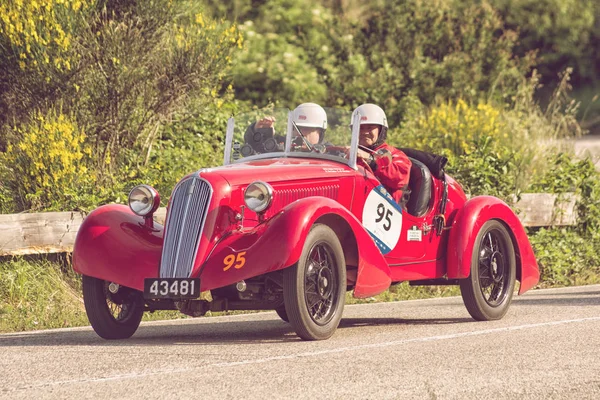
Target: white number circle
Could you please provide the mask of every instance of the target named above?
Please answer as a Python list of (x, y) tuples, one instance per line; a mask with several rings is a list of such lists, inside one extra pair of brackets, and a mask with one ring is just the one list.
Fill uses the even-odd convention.
[(363, 225), (368, 231), (383, 254), (390, 252), (396, 245), (400, 237), (402, 224), (402, 211), (400, 207), (389, 194), (381, 184), (371, 191), (368, 196), (364, 205), (362, 217), (362, 221)]

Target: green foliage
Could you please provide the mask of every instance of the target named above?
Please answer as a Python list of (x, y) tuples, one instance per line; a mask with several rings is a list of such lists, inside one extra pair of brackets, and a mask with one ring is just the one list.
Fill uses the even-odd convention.
[[(174, 120), (166, 126), (152, 148), (146, 167), (131, 169), (140, 181), (152, 185), (158, 190), (165, 205), (175, 184), (184, 176), (197, 170), (222, 164), (223, 160), (225, 137), (225, 129), (228, 117), (239, 112), (242, 105), (237, 102), (229, 95), (207, 107), (202, 113), (195, 113), (189, 116)], [(129, 159), (135, 160), (135, 156)]]
[(520, 190), (517, 186), (517, 178), (520, 173), (520, 154), (516, 151), (501, 145), (492, 137), (488, 136), (471, 142), (471, 147), (465, 153), (457, 157), (449, 153), (449, 160), (448, 173), (460, 183), (467, 194), (471, 196), (482, 195), (489, 195), (501, 198), (508, 202), (512, 201), (513, 195), (519, 195)]
[(81, 289), (79, 278), (70, 272), (61, 271), (60, 264), (46, 260), (34, 262), (30, 262), (20, 259), (0, 261), (0, 333), (38, 329), (59, 328), (86, 325), (87, 321), (82, 300), (80, 295)]
[(222, 24), (204, 16), (201, 6), (196, 2), (175, 3), (167, 0), (157, 1), (147, 3), (136, 2), (124, 10), (103, 10), (96, 15), (88, 30), (81, 32), (81, 40), (88, 50), (83, 62), (84, 66), (80, 78), (77, 109), (79, 119), (86, 121), (95, 140), (93, 144), (99, 166), (109, 157), (108, 172), (115, 173), (123, 161), (120, 152), (124, 150), (134, 150), (145, 154), (159, 135), (162, 128), (176, 114), (185, 113), (192, 100), (195, 107), (205, 107), (216, 99), (230, 62), (232, 50), (241, 45), (241, 39), (234, 25)]
[(512, 104), (504, 105), (489, 101), (479, 101), (474, 104), (462, 100), (443, 102), (427, 109), (414, 100), (402, 128), (391, 129), (388, 135), (390, 143), (400, 146), (419, 148), (436, 153), (444, 152), (449, 158), (448, 170), (464, 185), (471, 194), (492, 194), (507, 200), (523, 191), (528, 191), (533, 181), (546, 170), (549, 156), (562, 149), (569, 150), (564, 139), (580, 136), (582, 131), (576, 119), (577, 104), (567, 96), (568, 89), (569, 71), (566, 71), (547, 108), (543, 111), (534, 99), (535, 90), (538, 86), (538, 77), (535, 73), (530, 80), (523, 79), (513, 99)]
[[(79, 210), (79, 195), (85, 192), (89, 192), (95, 183), (95, 175), (89, 173), (87, 168), (91, 154), (91, 149), (83, 144), (86, 139), (85, 133), (68, 117), (56, 110), (51, 110), (47, 115), (36, 114), (31, 121), (14, 127), (14, 136), (22, 139), (13, 145), (9, 144), (5, 153), (0, 153), (0, 179), (3, 183), (4, 192), (10, 192), (15, 196), (13, 208), (20, 210), (61, 210), (65, 208), (71, 210)], [(0, 200), (0, 208), (9, 208), (6, 197), (2, 196)]]
[(539, 56), (538, 67), (546, 81), (554, 81), (558, 72), (568, 67), (574, 68), (575, 77), (579, 80), (587, 81), (600, 79), (597, 65), (600, 58), (600, 9), (596, 0), (491, 0), (491, 4), (497, 8), (502, 16), (508, 28), (519, 31), (519, 41), (515, 48), (515, 54), (525, 54), (530, 51), (538, 51)]
[(502, 30), (502, 21), (487, 3), (468, 5), (458, 0), (387, 2), (353, 5), (361, 10), (359, 19), (352, 17), (353, 12), (337, 6), (329, 8), (314, 0), (307, 5), (288, 0), (267, 0), (261, 8), (237, 16), (242, 20), (247, 46), (236, 59), (235, 82), (238, 96), (263, 105), (274, 98), (291, 107), (302, 101), (323, 101), (327, 104), (351, 107), (367, 101), (383, 104), (393, 126), (401, 121), (408, 106), (406, 97), (411, 94), (425, 104), (432, 104), (436, 98), (473, 100), (488, 93), (504, 101), (510, 101), (523, 74), (531, 65), (531, 58), (515, 59), (511, 51), (516, 39), (515, 33)]
[(335, 55), (329, 53), (329, 26), (332, 22), (332, 14), (316, 0), (301, 3), (291, 0), (268, 0), (259, 8), (246, 16), (254, 18), (245, 20), (246, 15), (239, 16), (244, 22), (240, 27), (246, 41), (243, 51), (237, 55), (233, 72), (234, 83), (237, 97), (243, 100), (251, 100), (254, 104), (263, 105), (273, 101), (278, 101), (291, 108), (305, 101), (323, 102), (327, 100), (327, 88), (326, 83), (320, 73), (321, 65), (328, 60), (335, 61)]
[[(369, 16), (355, 36), (352, 49), (348, 49), (349, 59), (355, 60), (337, 80), (343, 86), (343, 92), (350, 95), (353, 101), (365, 99), (385, 105), (391, 121), (395, 124), (403, 118), (404, 106), (401, 100), (407, 93), (411, 93), (420, 99), (423, 104), (430, 105), (437, 99), (455, 99), (462, 98), (468, 101), (476, 100), (484, 94), (490, 94), (502, 101), (510, 100), (524, 72), (528, 70), (531, 60), (527, 58), (520, 61), (514, 58), (511, 51), (516, 39), (515, 33), (502, 30), (502, 22), (493, 9), (485, 2), (474, 4), (461, 1), (443, 0), (426, 2), (414, 0), (405, 2), (384, 2), (371, 8)], [(354, 65), (362, 68), (353, 70)]]
[(572, 192), (579, 196), (577, 207), (577, 219), (578, 223), (576, 231), (584, 238), (592, 240), (600, 240), (600, 173), (597, 172), (593, 163), (590, 159), (576, 160), (564, 153), (560, 153), (549, 160), (548, 167), (544, 174), (540, 175), (532, 185), (531, 190), (535, 192), (563, 193)]
[(455, 103), (449, 102), (443, 103), (425, 112), (417, 110), (415, 117), (406, 123), (404, 128), (390, 131), (389, 142), (393, 144), (421, 149), (435, 153), (443, 153), (449, 160), (447, 170), (463, 187), (470, 196), (486, 194), (493, 195), (507, 200), (522, 190), (519, 184), (523, 173), (522, 166), (524, 162), (523, 154), (516, 145), (511, 145), (519, 140), (516, 132), (509, 131), (504, 120), (505, 110), (482, 102), (473, 107), (461, 99)]
[(407, 123), (405, 129), (394, 131), (393, 137), (403, 136), (404, 131), (409, 134), (412, 147), (434, 151), (438, 149), (444, 149), (452, 154), (459, 156), (473, 151), (473, 143), (478, 143), (482, 139), (489, 137), (493, 140), (509, 143), (509, 139), (503, 123), (500, 118), (501, 110), (489, 104), (481, 102), (474, 106), (461, 99), (455, 102), (450, 101), (431, 108), (427, 113), (420, 112), (413, 120)]
[(566, 286), (597, 282), (600, 275), (600, 258), (597, 253), (600, 246), (600, 240), (581, 236), (576, 230), (568, 228), (543, 228), (538, 231), (530, 233), (529, 237), (535, 252), (541, 274), (540, 282), (542, 286)]
[[(0, 189), (0, 209), (15, 211), (34, 209), (86, 209), (104, 202), (124, 200), (128, 186), (145, 176), (154, 143), (161, 138), (163, 130), (175, 117), (180, 120), (214, 110), (213, 105), (224, 102), (217, 97), (226, 85), (232, 52), (242, 46), (242, 38), (234, 25), (207, 17), (199, 1), (174, 2), (166, 0), (116, 2), (107, 0), (85, 2), (48, 0), (21, 6), (21, 2), (2, 6), (9, 16), (0, 18), (0, 111), (0, 154), (4, 180)], [(85, 133), (84, 141), (73, 143), (56, 135), (41, 140), (35, 128), (38, 116), (63, 115), (79, 134)], [(42, 22), (32, 28), (29, 24), (33, 15)], [(186, 141), (171, 131), (172, 140)], [(34, 151), (35, 145), (40, 145), (43, 155)], [(204, 152), (209, 147), (197, 147), (193, 150)], [(47, 153), (54, 147), (61, 155)], [(216, 126), (199, 122), (202, 128)], [(81, 158), (82, 149), (91, 150)], [(64, 161), (70, 153), (76, 158)], [(51, 66), (52, 74), (46, 73)], [(206, 115), (204, 121), (213, 117)]]
[[(6, 182), (2, 182), (2, 179), (0, 179), (0, 214), (9, 214), (14, 212), (15, 208), (15, 204), (12, 192), (6, 184)], [(0, 176), (3, 174), (0, 172)]]
[(71, 96), (73, 91), (69, 80), (76, 72), (81, 54), (75, 49), (79, 31), (84, 25), (95, 5), (95, 0), (43, 0), (41, 1), (15, 1), (3, 2), (0, 6), (0, 152), (6, 144), (3, 137), (10, 133), (2, 130), (2, 125), (22, 121), (30, 110), (48, 101), (48, 97), (63, 96)]

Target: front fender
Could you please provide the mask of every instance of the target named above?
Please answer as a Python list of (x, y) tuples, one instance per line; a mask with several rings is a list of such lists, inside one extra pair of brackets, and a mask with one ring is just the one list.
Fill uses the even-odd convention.
[[(323, 197), (310, 197), (293, 202), (271, 218), (263, 223), (248, 231), (233, 232), (218, 243), (201, 269), (201, 282), (202, 290), (208, 290), (288, 267), (298, 262), (308, 233), (311, 228), (318, 219), (329, 214), (335, 214), (346, 222), (360, 244), (358, 249), (359, 261), (355, 293), (355, 297), (368, 297), (382, 292), (388, 288), (391, 282), (389, 266), (371, 238), (357, 219), (345, 208), (334, 200)], [(224, 260), (231, 255), (240, 261), (229, 267)]]
[(136, 215), (127, 206), (111, 204), (100, 207), (90, 213), (85, 219), (80, 227), (75, 241), (73, 253), (73, 266), (75, 271), (81, 274), (105, 280), (142, 291), (145, 277), (159, 276), (159, 269), (163, 239), (163, 226), (154, 222), (154, 230), (144, 227), (144, 218)]
[(477, 196), (467, 201), (464, 206), (458, 213), (451, 228), (447, 252), (447, 278), (452, 279), (463, 279), (468, 277), (470, 273), (472, 255), (476, 237), (484, 223), (493, 218), (504, 223), (511, 235), (515, 251), (517, 266), (517, 278), (520, 282), (519, 294), (523, 293), (535, 285), (539, 280), (539, 269), (532, 248), (525, 231), (519, 219), (506, 203), (496, 197), (488, 196)]

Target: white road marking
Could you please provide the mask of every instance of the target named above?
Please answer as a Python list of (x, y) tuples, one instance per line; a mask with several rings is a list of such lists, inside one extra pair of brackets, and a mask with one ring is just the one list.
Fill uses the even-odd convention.
[(268, 357), (260, 359), (253, 359), (231, 362), (216, 363), (195, 367), (172, 369), (164, 369), (153, 371), (142, 371), (105, 377), (91, 378), (85, 378), (69, 380), (48, 382), (44, 382), (12, 388), (4, 389), (4, 392), (32, 389), (36, 388), (72, 384), (103, 382), (132, 379), (137, 379), (157, 375), (187, 373), (203, 369), (257, 364), (284, 360), (288, 360), (361, 350), (365, 349), (382, 348), (422, 342), (440, 341), (474, 336), (478, 336), (501, 332), (507, 332), (544, 327), (579, 323), (600, 321), (600, 317), (590, 317), (586, 318), (554, 321), (497, 328), (443, 335), (384, 342), (336, 348), (311, 352), (307, 352), (278, 356)]
[(267, 357), (269, 358), (212, 364), (211, 366), (218, 367), (224, 367), (262, 363), (272, 361), (283, 360), (337, 353), (367, 349), (388, 347), (413, 343), (446, 340), (473, 336), (477, 336), (500, 332), (507, 332), (549, 326), (592, 321), (600, 321), (600, 317), (591, 317), (572, 320), (554, 321), (542, 323), (513, 326), (483, 330), (436, 336), (409, 339), (345, 347), (324, 350), (313, 352), (300, 353), (283, 356)]

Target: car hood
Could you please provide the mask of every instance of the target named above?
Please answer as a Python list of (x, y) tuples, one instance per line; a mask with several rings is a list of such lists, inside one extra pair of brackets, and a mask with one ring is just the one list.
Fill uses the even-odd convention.
[(256, 180), (261, 180), (269, 182), (282, 181), (289, 181), (322, 178), (330, 178), (348, 176), (357, 172), (348, 166), (337, 162), (325, 160), (297, 158), (281, 158), (275, 159), (256, 160), (233, 164), (208, 170), (203, 170), (202, 173), (215, 173), (226, 179), (231, 186), (236, 186), (246, 184)]

